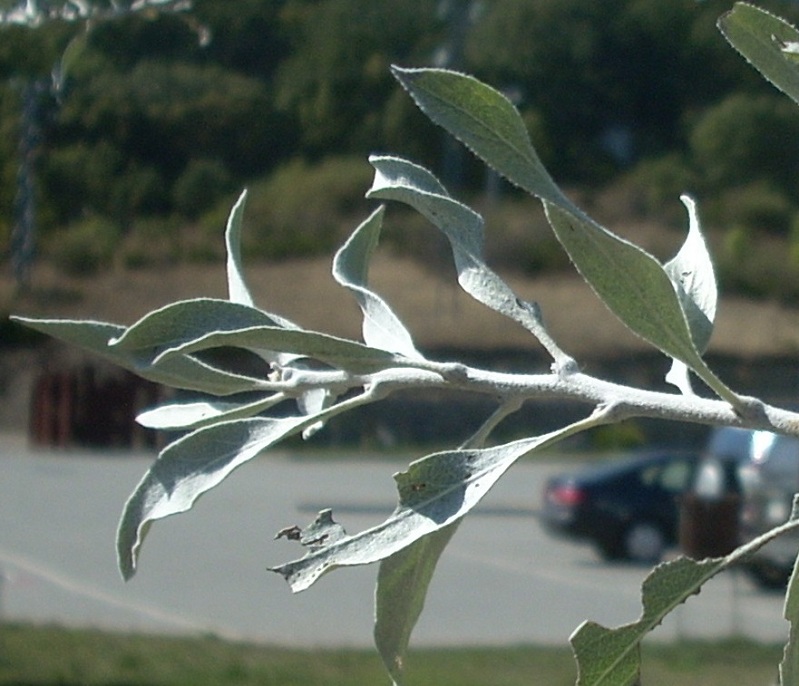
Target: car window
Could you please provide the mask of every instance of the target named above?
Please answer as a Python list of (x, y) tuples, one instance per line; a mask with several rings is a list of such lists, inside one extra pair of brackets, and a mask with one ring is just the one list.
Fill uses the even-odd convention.
[(652, 487), (658, 482), (662, 467), (658, 464), (654, 464), (646, 467), (639, 472), (639, 479), (642, 484), (647, 487)]
[(661, 472), (659, 481), (660, 485), (664, 490), (675, 493), (681, 493), (687, 488), (692, 472), (691, 464), (686, 460), (676, 460), (664, 466)]
[(639, 480), (645, 487), (662, 489), (666, 491), (676, 493), (684, 491), (688, 484), (691, 474), (691, 464), (686, 460), (676, 460), (669, 462), (649, 465), (639, 472)]
[(789, 484), (796, 484), (799, 473), (799, 442), (794, 438), (782, 436), (776, 436), (760, 467), (762, 476), (774, 480), (785, 480)]
[(712, 434), (708, 445), (707, 452), (713, 456), (724, 459), (732, 459), (743, 461), (749, 457), (752, 446), (752, 431), (735, 427), (724, 427), (715, 430)]

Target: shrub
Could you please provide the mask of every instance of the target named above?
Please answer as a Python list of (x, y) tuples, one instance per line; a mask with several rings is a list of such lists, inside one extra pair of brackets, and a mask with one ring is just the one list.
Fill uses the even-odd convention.
[(177, 218), (171, 217), (150, 217), (135, 220), (133, 224), (122, 240), (119, 250), (121, 262), (125, 267), (136, 269), (175, 263), (180, 261), (184, 258), (181, 248), (180, 232), (181, 224)]
[(91, 216), (82, 220), (74, 222), (61, 230), (55, 231), (46, 237), (44, 249), (51, 262), (64, 273), (71, 276), (89, 276), (95, 274), (101, 269), (109, 266), (113, 263), (121, 237), (121, 232), (118, 226), (106, 218), (99, 216)]
[(658, 218), (673, 223), (680, 219), (674, 199), (687, 190), (697, 186), (697, 176), (691, 168), (684, 156), (678, 153), (671, 153), (657, 158), (644, 160), (637, 164), (621, 181), (631, 189), (637, 200), (637, 209), (641, 215)]
[(283, 166), (268, 178), (252, 186), (248, 217), (252, 230), (245, 239), (244, 250), (249, 256), (273, 259), (320, 254), (331, 250), (346, 234), (348, 224), (357, 213), (358, 208), (364, 207), (363, 189), (368, 185), (370, 174), (368, 165), (361, 158), (332, 158), (313, 164), (297, 159)]
[(734, 93), (720, 103), (704, 112), (692, 128), (690, 135), (691, 160), (707, 190), (717, 192), (726, 187), (743, 185), (762, 180), (785, 192), (796, 193), (796, 180), (799, 176), (799, 112), (787, 100), (771, 95), (754, 96), (743, 93)]
[(231, 177), (223, 163), (217, 160), (207, 159), (191, 160), (173, 186), (173, 196), (175, 209), (181, 214), (189, 219), (194, 220), (219, 203), (220, 199), (226, 196), (231, 190)]
[(766, 182), (759, 181), (743, 186), (730, 189), (719, 195), (717, 200), (709, 204), (708, 220), (714, 221), (722, 227), (738, 226), (754, 233), (763, 232), (787, 236), (796, 208), (784, 192), (777, 190)]

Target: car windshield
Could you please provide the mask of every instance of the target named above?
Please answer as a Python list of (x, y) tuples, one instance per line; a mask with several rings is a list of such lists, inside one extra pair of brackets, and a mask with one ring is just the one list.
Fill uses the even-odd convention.
[(749, 430), (730, 427), (724, 427), (713, 432), (708, 447), (708, 451), (709, 455), (723, 459), (733, 459), (739, 461), (747, 460), (750, 456), (752, 447), (752, 432)]

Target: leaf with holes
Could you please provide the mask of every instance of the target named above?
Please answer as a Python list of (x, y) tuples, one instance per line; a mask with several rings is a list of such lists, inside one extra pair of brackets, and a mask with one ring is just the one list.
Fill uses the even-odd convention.
[(578, 686), (631, 686), (639, 682), (640, 664), (639, 646), (643, 638), (659, 625), (672, 610), (700, 591), (705, 582), (734, 565), (778, 536), (799, 528), (799, 519), (792, 518), (786, 523), (764, 534), (722, 558), (712, 558), (698, 562), (682, 557), (656, 567), (642, 584), (643, 613), (637, 622), (613, 629), (606, 628), (593, 622), (584, 622), (570, 638), (578, 666)]

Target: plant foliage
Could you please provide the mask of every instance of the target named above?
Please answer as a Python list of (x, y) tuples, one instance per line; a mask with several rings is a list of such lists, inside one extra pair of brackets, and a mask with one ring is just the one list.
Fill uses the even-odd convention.
[[(325, 509), (306, 527), (289, 526), (276, 535), (298, 541), (305, 555), (274, 568), (298, 593), (338, 567), (379, 563), (374, 640), (394, 684), (401, 684), (407, 648), (437, 562), (462, 520), (516, 461), (578, 432), (635, 416), (740, 426), (799, 434), (799, 416), (729, 390), (701, 357), (711, 336), (717, 296), (715, 279), (694, 200), (684, 195), (689, 227), (683, 248), (666, 264), (594, 221), (564, 194), (540, 161), (517, 109), (502, 93), (469, 76), (444, 69), (395, 69), (393, 74), (428, 118), (452, 134), (495, 170), (542, 202), (551, 228), (583, 278), (622, 323), (674, 361), (667, 377), (680, 392), (666, 393), (622, 386), (587, 375), (548, 333), (538, 305), (520, 299), (483, 258), (483, 218), (451, 196), (439, 180), (424, 168), (398, 157), (373, 156), (374, 181), (366, 197), (407, 204), (425, 216), (449, 240), (460, 286), (479, 302), (525, 327), (552, 356), (552, 369), (538, 374), (514, 374), (427, 359), (388, 303), (369, 286), (369, 262), (378, 243), (385, 207), (377, 207), (334, 255), (333, 278), (353, 295), (363, 314), (363, 341), (347, 340), (304, 328), (257, 306), (246, 282), (240, 250), (245, 193), (232, 209), (226, 230), (228, 298), (181, 301), (152, 312), (128, 327), (109, 323), (18, 318), (35, 329), (97, 353), (149, 379), (210, 394), (209, 400), (173, 403), (145, 412), (138, 420), (147, 426), (186, 432), (162, 450), (125, 505), (117, 538), (119, 568), (125, 580), (134, 575), (148, 530), (156, 520), (190, 509), (199, 496), (214, 488), (232, 471), (290, 435), (310, 436), (339, 414), (406, 388), (431, 388), (488, 394), (498, 400), (496, 410), (460, 447), (423, 456), (395, 477), (399, 503), (384, 523), (349, 535)], [(615, 630), (586, 621), (571, 637), (581, 686), (628, 685), (640, 682), (639, 643), (672, 609), (699, 591), (705, 582), (783, 532), (799, 527), (796, 513), (785, 524), (722, 558), (697, 561), (681, 558), (654, 569), (643, 585), (641, 618)], [(799, 34), (781, 20), (751, 5), (739, 4), (719, 21), (726, 38), (777, 86), (796, 99), (799, 94)], [(489, 446), (492, 430), (525, 401), (564, 397), (587, 406), (583, 418), (549, 433)], [(785, 607), (792, 631), (781, 670), (784, 685), (797, 684), (797, 581), (792, 579)], [(242, 373), (204, 356), (205, 351), (226, 347), (243, 348), (263, 360), (264, 374)], [(699, 397), (691, 389), (690, 374), (697, 375), (717, 397)]]

